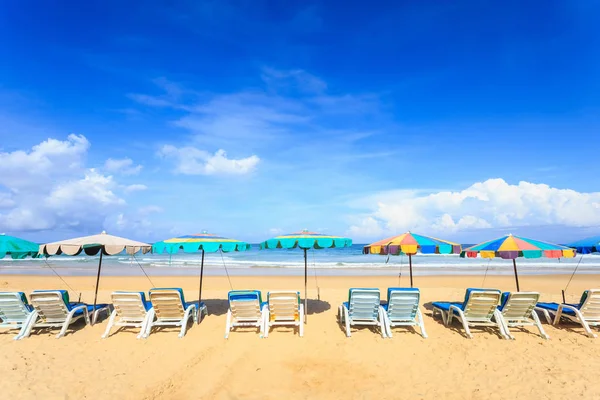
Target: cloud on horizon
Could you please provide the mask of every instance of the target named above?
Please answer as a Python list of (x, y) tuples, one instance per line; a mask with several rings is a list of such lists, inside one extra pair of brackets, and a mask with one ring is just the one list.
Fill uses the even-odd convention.
[(497, 178), (475, 183), (464, 190), (427, 193), (417, 190), (402, 190), (382, 192), (354, 200), (349, 206), (369, 210), (364, 213), (350, 217), (353, 222), (348, 231), (349, 235), (358, 239), (389, 236), (411, 230), (425, 233), (450, 235), (463, 232), (500, 228), (545, 226), (557, 226), (583, 228), (600, 226), (600, 192), (584, 193), (569, 189), (559, 189), (543, 184), (539, 184), (522, 181), (515, 185), (509, 184), (503, 179)]
[[(91, 145), (85, 136), (70, 134), (65, 141), (51, 138), (34, 146), (28, 150), (18, 150), (11, 152), (0, 153), (0, 226), (3, 230), (23, 232), (59, 229), (64, 229), (82, 232), (100, 230), (106, 217), (118, 210), (125, 208), (126, 203), (121, 194), (144, 189), (145, 185), (137, 184), (122, 186), (110, 175), (105, 175), (97, 169), (86, 167), (86, 159)], [(128, 160), (115, 170), (132, 165)], [(105, 165), (116, 165), (109, 160)]]

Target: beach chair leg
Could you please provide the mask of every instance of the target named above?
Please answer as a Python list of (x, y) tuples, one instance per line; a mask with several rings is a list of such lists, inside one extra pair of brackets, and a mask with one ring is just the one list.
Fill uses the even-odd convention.
[(139, 334), (135, 337), (138, 339), (143, 338), (146, 331), (148, 327), (152, 322), (154, 319), (154, 310), (152, 307), (146, 314), (146, 315), (142, 323)]
[(28, 329), (30, 330), (30, 325), (33, 325), (37, 319), (38, 314), (35, 310), (30, 313), (28, 317), (23, 324), (19, 332), (16, 336), (13, 337), (13, 340), (18, 340), (22, 338), (24, 336)]
[(151, 332), (154, 322), (153, 320), (149, 320), (145, 330), (141, 336), (143, 339), (147, 339)]
[(379, 325), (381, 332), (382, 338), (386, 338), (387, 336), (387, 330), (385, 320), (385, 315), (384, 317), (385, 312), (383, 308), (380, 305), (378, 312)]
[(304, 305), (302, 304), (300, 304), (299, 309), (299, 336), (302, 337), (303, 337), (304, 331), (304, 322), (303, 324), (304, 318)]
[(179, 338), (183, 338), (185, 335), (189, 319), (192, 318), (194, 323), (198, 322), (197, 321), (197, 309), (194, 303), (185, 310), (185, 312), (184, 316), (181, 322), (181, 329), (179, 334)]
[(497, 308), (494, 312), (494, 319), (496, 322), (501, 335), (504, 339), (515, 339), (510, 334), (509, 330), (508, 325), (500, 311)]
[(448, 311), (442, 311), (442, 312), (445, 317), (445, 324), (446, 326), (450, 326), (452, 324), (454, 315), (452, 310)]
[(30, 336), (32, 330), (36, 323), (38, 315), (38, 311), (34, 310), (31, 315), (31, 319), (27, 325), (22, 328), (20, 332), (15, 338), (15, 340), (22, 340), (22, 339)]
[(350, 331), (351, 324), (349, 316), (349, 311), (344, 305), (343, 307), (344, 322), (345, 320), (346, 335), (347, 337), (351, 337), (351, 329)]
[(559, 306), (556, 313), (554, 320), (553, 325), (558, 325), (562, 316), (562, 310), (563, 306), (561, 305), (559, 305)]
[(536, 312), (534, 310), (532, 313), (532, 317), (534, 321), (535, 326), (537, 327), (539, 331), (541, 336), (545, 339), (550, 339), (550, 336), (546, 334), (546, 333), (544, 330), (540, 320)]
[[(74, 310), (70, 311), (65, 320), (59, 333), (56, 337), (57, 339), (62, 337), (65, 335), (68, 328), (71, 323), (74, 312)], [(86, 321), (86, 322), (89, 321), (89, 315), (87, 312), (87, 308), (84, 308), (84, 315), (87, 316)]]
[(536, 307), (534, 310), (534, 312), (538, 313), (542, 313), (546, 321), (549, 325), (551, 325), (553, 324), (553, 320), (550, 315), (548, 311), (544, 309)]
[(226, 325), (225, 338), (226, 339), (228, 339), (230, 331), (231, 331), (231, 320), (232, 316), (231, 309), (229, 309), (227, 313)]
[(268, 338), (270, 327), (269, 325), (270, 313), (268, 309), (267, 310), (263, 310), (262, 315), (262, 333), (261, 337)]
[[(574, 309), (576, 316), (580, 323), (583, 327), (586, 332), (587, 336), (591, 338), (597, 338), (597, 335), (592, 332), (589, 325), (579, 310), (575, 309)], [(559, 313), (561, 309), (559, 306)]]
[(89, 313), (86, 306), (85, 308), (84, 306), (83, 310), (85, 322), (86, 325), (90, 325), (91, 323)]
[(470, 331), (468, 324), (468, 322), (462, 310), (457, 307), (453, 306), (450, 306), (448, 319), (451, 321), (454, 311), (455, 309), (458, 314), (458, 318), (461, 322), (468, 338), (472, 339), (473, 337)]
[(107, 327), (103, 335), (102, 334), (102, 338), (107, 338), (114, 323), (115, 317), (116, 319), (117, 312), (118, 311), (114, 310), (113, 311), (108, 322)]
[(419, 321), (419, 325), (421, 332), (423, 338), (427, 338), (428, 336), (425, 329), (423, 316), (421, 310), (419, 309), (417, 309), (417, 316)]
[(391, 338), (393, 337), (392, 330), (391, 321), (388, 314), (387, 314), (384, 309), (384, 320), (386, 331), (387, 337)]

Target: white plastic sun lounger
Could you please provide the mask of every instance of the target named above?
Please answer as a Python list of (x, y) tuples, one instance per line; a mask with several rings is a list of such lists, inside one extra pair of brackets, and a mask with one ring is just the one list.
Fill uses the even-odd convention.
[(42, 328), (61, 328), (60, 333), (55, 337), (59, 338), (65, 335), (68, 328), (71, 324), (84, 317), (87, 326), (90, 324), (90, 312), (92, 315), (92, 321), (96, 320), (100, 312), (104, 311), (109, 314), (109, 306), (105, 304), (97, 304), (95, 311), (93, 305), (77, 302), (69, 302), (69, 293), (65, 290), (39, 290), (31, 293), (30, 298), (31, 303), (34, 308), (35, 315), (30, 322), (24, 333), (17, 338), (20, 339), (30, 336), (32, 330)]
[(447, 327), (452, 323), (453, 317), (457, 317), (461, 322), (468, 338), (473, 338), (469, 327), (477, 327), (481, 326), (488, 327), (497, 327), (501, 335), (505, 339), (509, 338), (504, 329), (503, 318), (498, 308), (499, 303), (501, 296), (501, 291), (494, 289), (480, 289), (470, 288), (466, 290), (465, 298), (462, 303), (456, 302), (436, 302), (432, 303), (433, 309), (433, 317), (438, 311), (441, 315), (444, 323)]
[[(557, 326), (560, 322), (561, 316), (582, 325), (587, 335), (593, 338), (597, 337), (590, 328), (592, 326), (600, 326), (600, 289), (591, 289), (583, 292), (579, 304), (557, 303), (546, 303), (542, 302), (537, 304), (536, 311), (543, 313), (547, 321)], [(555, 315), (553, 323), (551, 319), (551, 314)]]
[(270, 328), (274, 326), (288, 325), (297, 326), (299, 330), (299, 337), (303, 336), (304, 307), (300, 299), (300, 293), (296, 291), (272, 291), (267, 294), (267, 306), (265, 310), (265, 315), (264, 338), (268, 337)]
[(14, 338), (15, 340), (24, 333), (31, 320), (37, 316), (32, 306), (28, 302), (24, 292), (0, 292), (0, 328), (4, 329), (13, 330), (19, 329), (19, 333)]
[(540, 294), (536, 292), (519, 292), (511, 293), (505, 292), (502, 296), (501, 304), (498, 308), (502, 315), (502, 321), (504, 325), (505, 334), (510, 338), (515, 339), (510, 333), (509, 327), (535, 326), (538, 330), (541, 337), (548, 340), (550, 336), (546, 334), (534, 309), (539, 299)]
[(415, 288), (389, 288), (387, 294), (387, 303), (382, 305), (384, 313), (387, 336), (391, 338), (392, 334), (391, 328), (398, 326), (419, 326), (423, 338), (427, 338), (422, 314), (419, 307), (420, 295), (419, 289)]
[(198, 318), (202, 318), (202, 314), (208, 315), (207, 309), (204, 303), (192, 302), (185, 302), (184, 294), (182, 288), (152, 288), (149, 293), (151, 302), (156, 319), (147, 323), (145, 333), (141, 336), (146, 339), (150, 334), (153, 327), (181, 327), (178, 337), (182, 339), (185, 335), (189, 319), (193, 318), (194, 323), (198, 321)]
[(141, 292), (116, 291), (111, 294), (112, 303), (114, 309), (111, 315), (106, 330), (102, 337), (103, 338), (109, 337), (110, 331), (114, 326), (119, 327), (133, 327), (140, 328), (140, 332), (137, 336), (138, 339), (142, 337), (146, 330), (148, 323), (154, 320), (154, 310), (150, 301), (146, 300), (145, 293)]
[(229, 308), (227, 314), (225, 337), (227, 339), (231, 331), (237, 327), (258, 327), (260, 331), (260, 336), (263, 338), (266, 315), (266, 304), (262, 302), (261, 292), (256, 290), (237, 290), (228, 292)]
[(345, 324), (347, 338), (351, 336), (351, 326), (356, 325), (379, 326), (382, 337), (386, 338), (386, 330), (384, 318), (384, 311), (380, 304), (380, 293), (379, 289), (373, 288), (353, 288), (349, 290), (349, 301), (339, 306), (338, 315), (340, 323)]

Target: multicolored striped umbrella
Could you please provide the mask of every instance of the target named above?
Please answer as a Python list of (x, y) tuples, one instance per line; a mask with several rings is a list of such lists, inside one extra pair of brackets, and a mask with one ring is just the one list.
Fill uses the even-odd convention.
[[(203, 276), (204, 258), (205, 252), (214, 252), (221, 251), (225, 252), (250, 250), (251, 245), (242, 241), (231, 239), (208, 233), (204, 230), (202, 233), (196, 234), (186, 235), (169, 239), (159, 242), (153, 244), (152, 251), (159, 254), (165, 252), (172, 254), (176, 253), (180, 250), (187, 252), (202, 252), (199, 288), (199, 302), (201, 300)], [(198, 323), (200, 322), (200, 318), (198, 318)]]
[(411, 287), (413, 287), (412, 256), (419, 252), (423, 254), (459, 254), (461, 251), (461, 245), (460, 244), (422, 235), (416, 234), (409, 231), (403, 234), (385, 239), (379, 241), (363, 247), (363, 254), (398, 255), (405, 254), (409, 256), (409, 263)]
[(568, 244), (567, 246), (576, 249), (577, 253), (584, 254), (588, 254), (596, 252), (600, 252), (600, 236), (594, 236), (596, 237), (591, 237), (576, 241)]
[(29, 256), (36, 258), (40, 255), (38, 255), (39, 246), (38, 244), (22, 239), (4, 234), (0, 234), (0, 258), (4, 258), (6, 255), (10, 255), (12, 259), (21, 259), (25, 258)]
[(300, 247), (304, 252), (305, 274), (305, 297), (304, 301), (305, 321), (306, 323), (307, 307), (307, 250), (312, 248), (316, 249), (350, 247), (352, 244), (352, 240), (348, 238), (335, 236), (313, 232), (304, 229), (303, 231), (290, 234), (277, 236), (273, 238), (260, 243), (260, 249), (290, 249)]
[(510, 234), (500, 238), (489, 241), (467, 248), (461, 253), (461, 257), (475, 258), (478, 254), (483, 258), (490, 258), (499, 257), (505, 259), (513, 259), (513, 264), (517, 289), (519, 291), (519, 285), (516, 261), (516, 257), (533, 258), (539, 258), (543, 257), (550, 258), (573, 258), (576, 251), (568, 247), (516, 236)]

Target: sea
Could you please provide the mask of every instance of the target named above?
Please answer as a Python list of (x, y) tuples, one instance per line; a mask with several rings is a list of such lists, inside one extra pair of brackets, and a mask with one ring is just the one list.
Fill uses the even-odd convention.
[[(307, 252), (308, 270), (309, 276), (408, 276), (409, 271), (408, 256), (362, 255), (363, 244), (355, 244), (348, 248), (311, 250)], [(259, 276), (304, 275), (304, 258), (302, 249), (282, 249), (260, 250), (254, 245), (250, 251), (227, 253), (205, 253), (204, 275), (215, 276), (236, 275), (241, 276), (254, 275)], [(175, 276), (198, 275), (201, 262), (201, 253), (153, 254), (138, 254), (134, 256), (123, 254), (103, 257), (102, 276)], [(412, 256), (413, 276), (438, 275), (513, 275), (512, 260), (472, 258), (461, 258), (457, 255), (419, 255)], [(99, 256), (55, 256), (44, 259), (13, 260), (7, 257), (0, 260), (0, 275), (43, 275), (88, 276), (97, 274)], [(576, 270), (577, 274), (591, 274), (600, 272), (600, 255), (591, 254), (568, 259), (517, 259), (519, 275), (552, 274), (571, 274)]]

